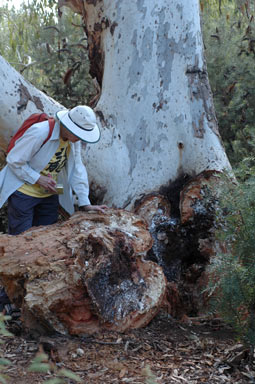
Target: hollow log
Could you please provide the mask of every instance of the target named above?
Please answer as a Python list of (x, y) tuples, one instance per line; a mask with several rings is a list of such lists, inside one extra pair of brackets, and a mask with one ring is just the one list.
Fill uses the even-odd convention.
[(156, 314), (164, 298), (166, 283), (162, 268), (153, 262), (144, 260), (144, 256), (152, 245), (152, 238), (148, 230), (147, 224), (137, 215), (123, 210), (111, 209), (104, 213), (88, 213), (80, 212), (73, 215), (69, 220), (46, 227), (33, 228), (18, 236), (0, 235), (0, 281), (4, 285), (11, 300), (22, 309), (22, 317), (25, 327), (34, 328), (40, 330), (55, 331), (65, 334), (78, 335), (92, 333), (105, 329), (123, 332), (128, 329), (145, 326)]

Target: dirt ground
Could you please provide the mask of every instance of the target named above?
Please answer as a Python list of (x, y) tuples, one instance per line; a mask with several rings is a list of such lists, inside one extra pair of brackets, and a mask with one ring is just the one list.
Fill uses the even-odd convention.
[[(43, 348), (55, 370), (68, 369), (80, 376), (82, 383), (90, 384), (107, 383), (155, 384), (182, 383), (196, 384), (205, 383), (209, 384), (226, 383), (242, 384), (249, 383), (255, 383), (255, 372), (249, 367), (248, 353), (241, 344), (236, 341), (233, 332), (218, 319), (200, 318), (186, 318), (182, 321), (175, 320), (164, 312), (160, 312), (148, 326), (142, 329), (133, 330), (124, 334), (120, 334), (112, 332), (81, 337), (67, 337), (63, 336), (41, 337), (34, 338), (22, 332), (18, 334), (12, 324), (9, 328), (17, 333), (14, 337), (5, 338), (5, 343), (0, 346), (0, 354), (11, 361), (12, 365), (6, 367), (5, 372), (9, 377), (8, 383), (23, 384), (38, 384), (55, 377), (56, 373), (48, 372), (43, 374), (29, 372), (28, 368), (32, 360), (41, 348)], [(75, 383), (70, 379), (65, 379), (67, 384)]]

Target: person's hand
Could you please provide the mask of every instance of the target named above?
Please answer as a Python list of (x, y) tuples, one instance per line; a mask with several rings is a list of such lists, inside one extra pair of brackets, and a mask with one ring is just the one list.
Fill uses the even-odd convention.
[(36, 183), (43, 187), (46, 191), (55, 194), (53, 193), (57, 193), (56, 186), (56, 181), (49, 175), (50, 176), (45, 176), (41, 175), (37, 181)]
[(106, 210), (109, 208), (105, 205), (88, 205), (84, 206), (80, 206), (79, 209), (79, 210), (84, 211), (98, 211), (104, 213), (105, 213), (105, 209)]

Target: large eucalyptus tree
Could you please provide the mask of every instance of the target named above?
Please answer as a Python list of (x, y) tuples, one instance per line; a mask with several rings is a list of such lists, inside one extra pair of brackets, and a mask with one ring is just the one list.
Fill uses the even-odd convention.
[[(92, 76), (96, 78), (101, 88), (101, 92), (96, 109), (102, 133), (100, 143), (84, 147), (84, 157), (95, 194), (108, 204), (120, 207), (131, 207), (138, 197), (159, 190), (161, 186), (172, 182), (182, 174), (194, 176), (204, 170), (221, 170), (230, 166), (219, 136), (203, 53), (203, 45), (200, 24), (199, 1), (160, 0), (156, 2), (149, 0), (127, 1), (121, 0), (68, 0), (59, 2), (60, 7), (67, 6), (82, 14), (87, 31)], [(1, 92), (0, 97), (0, 117), (1, 147), (4, 149), (9, 137), (27, 115), (40, 109), (53, 114), (60, 106), (31, 86), (1, 58), (0, 75)]]

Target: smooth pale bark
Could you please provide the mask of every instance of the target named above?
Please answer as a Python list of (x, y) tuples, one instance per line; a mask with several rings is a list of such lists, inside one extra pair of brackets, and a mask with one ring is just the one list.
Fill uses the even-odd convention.
[(37, 89), (28, 82), (12, 67), (0, 55), (0, 134), (0, 163), (4, 158), (4, 152), (7, 148), (8, 143), (11, 137), (22, 123), (30, 114), (38, 112), (45, 112), (53, 116), (57, 110), (64, 108), (64, 107)]
[[(203, 46), (200, 27), (199, 4), (198, 0), (159, 0), (119, 1), (107, 0), (93, 0), (81, 1), (69, 0), (60, 2), (83, 14), (86, 23), (91, 63), (91, 72), (97, 79), (102, 88), (100, 98), (96, 108), (102, 132), (101, 142), (85, 147), (84, 156), (91, 185), (95, 195), (109, 205), (131, 208), (136, 199), (142, 195), (155, 191), (184, 174), (193, 176), (204, 170), (221, 170), (230, 166), (220, 140), (203, 55)], [(0, 113), (0, 128), (4, 141), (12, 132), (12, 128), (28, 114), (42, 108), (48, 112), (53, 112), (59, 107), (25, 83), (25, 88), (31, 97), (27, 97), (25, 92), (20, 90), (24, 80), (5, 63), (1, 61), (1, 87), (4, 91), (1, 96)]]
[(104, 201), (121, 207), (129, 206), (142, 194), (147, 194), (174, 180), (182, 174), (196, 175), (204, 170), (220, 170), (230, 167), (219, 136), (203, 54), (203, 45), (200, 26), (199, 0), (158, 0), (144, 0), (129, 2), (122, 0), (117, 1), (107, 0), (84, 2), (85, 12), (80, 5), (81, 2), (67, 0), (61, 3), (70, 6), (85, 15), (91, 55), (97, 56), (99, 64), (97, 70), (91, 70), (102, 84), (102, 93), (96, 109), (101, 118), (102, 138), (98, 145), (88, 147), (85, 155), (87, 160), (89, 172), (93, 177), (96, 185), (104, 186), (106, 191)]

